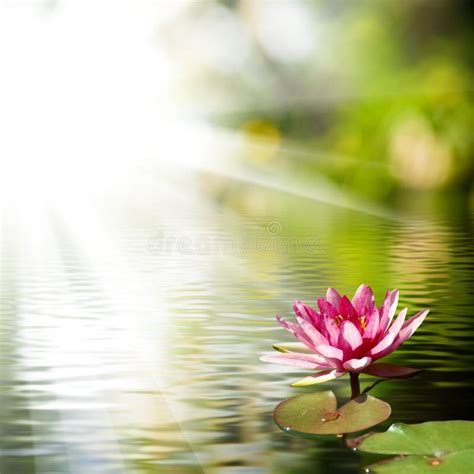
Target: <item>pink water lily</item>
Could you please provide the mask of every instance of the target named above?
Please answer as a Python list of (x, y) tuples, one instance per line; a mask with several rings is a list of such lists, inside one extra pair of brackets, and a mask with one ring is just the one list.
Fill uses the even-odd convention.
[(318, 299), (319, 312), (300, 301), (295, 301), (294, 310), (296, 314), (297, 324), (286, 321), (277, 314), (277, 319), (281, 326), (295, 336), (301, 343), (273, 346), (279, 352), (269, 352), (262, 355), (261, 360), (304, 368), (322, 370), (293, 384), (293, 386), (303, 386), (335, 379), (347, 373), (357, 374), (365, 372), (371, 375), (391, 377), (397, 376), (397, 367), (390, 364), (372, 364), (395, 350), (410, 337), (422, 323), (430, 310), (422, 310), (406, 321), (407, 308), (403, 309), (394, 320), (399, 294), (398, 290), (388, 291), (381, 306), (377, 308), (372, 290), (368, 285), (360, 285), (351, 301), (345, 296), (341, 297), (335, 289), (328, 288), (325, 299)]

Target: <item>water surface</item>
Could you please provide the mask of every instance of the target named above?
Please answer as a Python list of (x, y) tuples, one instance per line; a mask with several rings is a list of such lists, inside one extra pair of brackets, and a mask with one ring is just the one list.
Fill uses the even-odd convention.
[[(306, 373), (260, 362), (257, 354), (270, 349), (273, 342), (292, 340), (274, 321), (276, 312), (289, 317), (294, 298), (311, 304), (331, 285), (351, 295), (362, 281), (371, 285), (379, 302), (388, 288), (400, 288), (400, 307), (408, 306), (410, 315), (427, 306), (432, 312), (413, 338), (386, 360), (427, 369), (414, 380), (385, 382), (371, 393), (391, 403), (394, 412), (381, 429), (396, 421), (411, 423), (433, 420), (469, 419), (472, 405), (474, 255), (472, 243), (472, 214), (458, 206), (455, 214), (439, 209), (396, 214), (394, 218), (379, 217), (245, 184), (219, 196), (189, 180), (178, 186), (131, 187), (132, 192), (106, 198), (87, 198), (70, 204), (68, 208), (40, 204), (28, 215), (17, 208), (5, 213), (2, 240), (2, 270), (0, 327), (1, 389), (0, 472), (7, 474), (54, 473), (304, 473), (356, 473), (373, 458), (348, 450), (337, 437), (317, 441), (298, 438), (281, 432), (271, 419), (274, 406), (282, 399), (317, 388), (295, 389), (288, 385)], [(342, 379), (324, 385), (342, 399), (349, 397), (349, 381)]]

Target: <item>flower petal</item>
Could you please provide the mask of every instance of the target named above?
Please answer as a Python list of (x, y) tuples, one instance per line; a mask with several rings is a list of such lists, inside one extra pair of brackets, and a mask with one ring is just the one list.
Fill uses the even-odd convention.
[(341, 323), (340, 330), (338, 345), (342, 350), (345, 354), (350, 353), (354, 351), (361, 346), (363, 342), (362, 337), (359, 331), (355, 325), (351, 322), (346, 320)]
[(361, 371), (365, 374), (382, 378), (392, 379), (395, 378), (408, 378), (413, 377), (418, 374), (422, 371), (422, 369), (418, 369), (400, 366), (394, 364), (386, 363), (375, 363)]
[(277, 363), (296, 367), (314, 369), (322, 369), (331, 367), (330, 364), (326, 363), (324, 359), (315, 354), (309, 354), (291, 353), (265, 352), (259, 359), (265, 362)]
[(313, 309), (309, 306), (298, 300), (296, 300), (293, 305), (293, 308), (296, 315), (300, 317), (319, 328), (321, 324), (321, 316)]
[(324, 326), (324, 318), (311, 307), (297, 300), (293, 305), (293, 309), (296, 314), (296, 319), (301, 327), (301, 321), (305, 321), (310, 324), (318, 330), (321, 334), (326, 335), (326, 329)]
[(333, 345), (337, 345), (339, 334), (339, 328), (335, 322), (335, 318), (337, 317), (338, 313), (337, 309), (329, 302), (323, 299), (318, 299), (318, 305), (320, 309), (325, 331), (325, 335), (329, 341)]
[(346, 296), (343, 296), (339, 302), (338, 311), (339, 314), (345, 318), (343, 319), (355, 319), (359, 316), (358, 315), (352, 304)]
[(286, 321), (279, 315), (277, 315), (276, 318), (280, 325), (289, 332), (306, 345), (314, 352), (315, 348), (311, 341), (308, 337), (303, 331), (297, 324)]
[(404, 308), (399, 314), (393, 323), (389, 328), (389, 333), (393, 333), (396, 335), (398, 334), (402, 327), (407, 313), (407, 308)]
[(340, 327), (335, 323), (337, 322), (333, 319), (326, 319), (325, 322), (325, 326), (328, 342), (329, 340), (330, 345), (335, 346), (337, 346), (340, 332)]
[(401, 343), (405, 342), (409, 338), (410, 338), (422, 323), (429, 312), (429, 310), (424, 310), (419, 312), (412, 317), (404, 323), (399, 333), (399, 336), (401, 340)]
[(330, 303), (336, 308), (338, 307), (341, 297), (339, 293), (334, 289), (330, 287), (327, 291), (326, 294), (326, 300)]
[[(375, 357), (379, 358), (383, 356), (381, 355), (377, 355), (383, 352), (391, 346), (394, 341), (396, 334), (392, 333), (387, 333), (383, 338), (375, 347), (371, 349), (370, 354), (370, 356), (374, 358)], [(385, 352), (384, 355), (385, 355), (389, 352)], [(388, 351), (391, 352), (393, 351)]]
[(341, 349), (328, 345), (319, 345), (316, 349), (319, 354), (330, 361), (332, 359), (340, 362), (343, 360), (343, 352)]
[(298, 321), (301, 328), (312, 343), (316, 348), (320, 345), (329, 345), (328, 341), (312, 324), (300, 318), (300, 320)]
[(314, 384), (321, 383), (335, 379), (342, 376), (348, 372), (332, 369), (334, 370), (327, 370), (320, 372), (308, 377), (306, 377), (298, 381), (291, 384), (291, 386), (297, 387), (306, 386)]
[(430, 310), (425, 310), (418, 313), (403, 324), (402, 328), (391, 344), (384, 350), (378, 353), (375, 358), (379, 359), (389, 354), (394, 351), (402, 344), (411, 337), (411, 336), (421, 324)]
[(328, 341), (331, 346), (337, 346), (337, 342), (339, 339), (339, 334), (341, 331), (335, 320), (333, 319), (330, 320), (328, 319), (325, 324), (326, 324), (326, 332)]
[(375, 299), (372, 290), (368, 285), (362, 284), (357, 290), (352, 300), (352, 304), (360, 317), (366, 314), (366, 312), (372, 313), (374, 306)]
[(386, 296), (382, 305), (379, 311), (380, 312), (380, 316), (379, 333), (383, 333), (386, 331), (390, 324), (396, 311), (397, 306), (398, 304), (399, 292), (397, 289), (392, 291), (387, 291)]
[(335, 318), (338, 314), (337, 306), (333, 306), (330, 302), (320, 298), (317, 302), (322, 315), (326, 318)]
[(368, 366), (369, 366), (372, 361), (373, 360), (369, 357), (362, 357), (364, 358), (356, 359), (352, 359), (345, 362), (343, 364), (344, 369), (345, 369), (351, 372), (359, 372), (366, 368)]
[(365, 331), (364, 331), (363, 335), (363, 339), (366, 340), (374, 340), (376, 337), (378, 333), (380, 319), (379, 312), (375, 307), (371, 315), (369, 316)]
[(293, 343), (289, 343), (273, 344), (273, 348), (278, 351), (283, 353), (292, 352), (308, 354), (314, 354), (314, 352), (309, 349), (306, 345), (302, 343), (295, 342)]

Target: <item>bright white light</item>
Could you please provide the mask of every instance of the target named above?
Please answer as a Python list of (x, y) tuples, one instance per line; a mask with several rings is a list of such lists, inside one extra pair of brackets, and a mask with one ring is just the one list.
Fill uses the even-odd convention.
[(243, 68), (251, 53), (249, 41), (245, 34), (244, 28), (235, 16), (227, 8), (217, 5), (215, 5), (199, 17), (199, 21), (194, 28), (191, 38), (186, 37), (186, 31), (183, 31), (183, 43), (182, 48), (190, 61), (195, 62), (200, 60), (209, 66), (225, 73), (235, 73)]
[(277, 60), (284, 62), (297, 62), (305, 60), (314, 48), (314, 31), (309, 9), (303, 3), (292, 0), (271, 2), (249, 2), (250, 12), (254, 19), (256, 35), (262, 46), (270, 56)]
[[(142, 1), (100, 1), (68, 0), (52, 10), (42, 11), (36, 3), (14, 4), (1, 2), (0, 7), (0, 58), (2, 69), (0, 80), (0, 152), (1, 162), (0, 195), (3, 201), (9, 200), (26, 207), (39, 199), (65, 202), (82, 194), (110, 188), (126, 181), (130, 170), (147, 160), (165, 159), (171, 153), (162, 153), (161, 136), (169, 138), (179, 132), (176, 117), (179, 113), (169, 97), (169, 89), (174, 76), (170, 62), (156, 44), (156, 26), (174, 15), (185, 3)], [(185, 145), (187, 141), (176, 139), (174, 146)], [(171, 133), (169, 123), (174, 123)]]

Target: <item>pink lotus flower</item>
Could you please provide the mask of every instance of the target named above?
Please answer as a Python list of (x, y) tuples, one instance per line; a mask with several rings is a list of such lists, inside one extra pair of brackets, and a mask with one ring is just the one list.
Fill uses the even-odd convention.
[(407, 308), (404, 308), (392, 323), (398, 303), (399, 290), (388, 291), (382, 304), (378, 309), (375, 305), (374, 296), (371, 288), (364, 284), (359, 286), (351, 302), (345, 295), (341, 297), (336, 290), (328, 288), (325, 299), (318, 299), (319, 312), (299, 301), (295, 301), (294, 310), (296, 314), (297, 324), (286, 321), (280, 316), (276, 317), (281, 326), (295, 336), (301, 343), (273, 346), (279, 353), (269, 352), (262, 355), (261, 360), (304, 368), (323, 370), (292, 384), (294, 386), (303, 386), (328, 381), (341, 376), (348, 372), (356, 374), (363, 372), (375, 375), (390, 377), (397, 376), (397, 367), (390, 364), (371, 364), (394, 351), (414, 333), (424, 320), (429, 310), (421, 311), (406, 321)]

